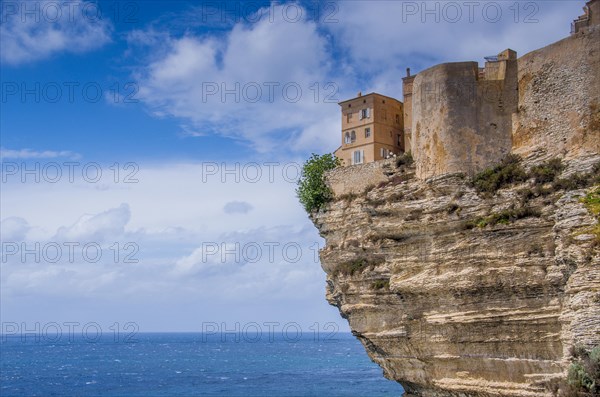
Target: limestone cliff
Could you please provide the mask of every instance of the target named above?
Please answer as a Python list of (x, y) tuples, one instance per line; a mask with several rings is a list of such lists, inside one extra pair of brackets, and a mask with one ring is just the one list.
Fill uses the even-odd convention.
[[(401, 383), (410, 394), (429, 396), (550, 396), (549, 384), (566, 376), (572, 345), (582, 345), (589, 348), (600, 345), (600, 250), (598, 220), (582, 199), (599, 188), (596, 182), (578, 185), (579, 175), (598, 172), (600, 157), (600, 51), (600, 30), (597, 26), (518, 59), (518, 91), (509, 139), (501, 140), (502, 156), (508, 151), (522, 155), (522, 169), (529, 170), (550, 158), (561, 159), (564, 166), (554, 182), (534, 179), (530, 174), (489, 193), (475, 190), (471, 175), (465, 175), (451, 158), (489, 156), (477, 148), (469, 155), (468, 141), (454, 140), (452, 124), (433, 127), (416, 113), (412, 130), (412, 148), (423, 151), (415, 155), (416, 165), (397, 165), (394, 160), (334, 170), (326, 177), (336, 199), (311, 217), (327, 244), (321, 252), (321, 264), (327, 275), (327, 298), (349, 322), (352, 331), (363, 344), (371, 358), (383, 368), (385, 376)], [(443, 148), (444, 156), (437, 160), (435, 145)], [(479, 115), (472, 131), (485, 121)], [(416, 77), (416, 88), (426, 78)], [(439, 78), (438, 68), (428, 72)], [(463, 129), (462, 135), (475, 134)]]
[[(527, 200), (527, 207), (537, 209), (534, 215), (490, 226), (474, 225), (519, 203), (526, 183), (501, 190), (492, 198), (481, 198), (463, 175), (449, 175), (427, 181), (416, 180), (413, 169), (397, 169), (391, 161), (382, 168), (387, 169), (389, 181), (363, 195), (345, 195), (312, 217), (327, 243), (321, 254), (322, 265), (327, 274), (327, 298), (348, 321), (354, 334), (360, 339), (372, 359), (384, 369), (385, 376), (398, 381), (410, 392), (427, 396), (478, 395), (529, 396), (546, 394), (545, 383), (550, 379), (563, 377), (568, 361), (568, 348), (576, 343), (594, 347), (600, 343), (600, 253), (589, 230), (597, 221), (579, 200), (589, 189), (561, 191)], [(564, 172), (588, 171), (592, 162), (579, 162)]]

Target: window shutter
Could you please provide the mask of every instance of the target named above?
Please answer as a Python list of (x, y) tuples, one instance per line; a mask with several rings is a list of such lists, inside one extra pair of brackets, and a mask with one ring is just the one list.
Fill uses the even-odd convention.
[(361, 150), (361, 163), (365, 162), (364, 161), (364, 150)]
[(368, 119), (369, 117), (370, 119), (370, 108), (367, 108), (366, 114)]
[(363, 110), (359, 111), (359, 120), (362, 120), (363, 118), (363, 112), (362, 111)]

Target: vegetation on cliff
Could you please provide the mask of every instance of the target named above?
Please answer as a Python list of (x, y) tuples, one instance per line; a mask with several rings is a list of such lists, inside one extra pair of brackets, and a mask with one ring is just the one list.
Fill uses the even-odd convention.
[(590, 351), (580, 346), (572, 348), (571, 353), (573, 361), (569, 367), (567, 379), (550, 386), (552, 392), (560, 397), (579, 397), (596, 396), (600, 395), (600, 347), (596, 347)]
[(598, 222), (594, 227), (589, 230), (595, 237), (596, 244), (600, 244), (600, 185), (580, 200), (587, 208), (596, 218)]
[(493, 194), (501, 188), (516, 182), (521, 182), (527, 180), (527, 174), (521, 164), (521, 158), (516, 155), (510, 154), (505, 157), (501, 163), (496, 166), (487, 169), (477, 174), (473, 179), (473, 186), (478, 192), (489, 195)]
[[(508, 209), (469, 221), (465, 225), (465, 229), (480, 228), (502, 224), (508, 224), (523, 218), (541, 216), (540, 211), (531, 204), (532, 199), (549, 196), (557, 192), (585, 188), (600, 183), (600, 163), (595, 164), (591, 172), (585, 174), (575, 173), (566, 178), (561, 178), (561, 174), (566, 168), (561, 159), (553, 158), (531, 167), (527, 170), (523, 167), (521, 157), (510, 154), (499, 164), (489, 168), (475, 175), (472, 181), (472, 185), (483, 198), (489, 198), (496, 194), (499, 190), (515, 184), (524, 184), (523, 188), (519, 189), (520, 203), (514, 204)], [(582, 201), (597, 218), (600, 210), (600, 188), (590, 192)], [(600, 242), (599, 226), (596, 226), (591, 232), (597, 236)], [(454, 212), (459, 208), (450, 208), (448, 212)]]
[(566, 169), (561, 159), (555, 158), (531, 167), (527, 172), (522, 165), (522, 160), (518, 155), (508, 154), (500, 164), (489, 168), (475, 175), (471, 184), (478, 193), (485, 197), (493, 196), (499, 190), (514, 184), (529, 181), (529, 187), (521, 190), (522, 202), (534, 197), (545, 196), (561, 190), (573, 190), (587, 187), (600, 183), (600, 163), (595, 164), (591, 172), (584, 174), (575, 173), (566, 178), (561, 178), (561, 173)]
[[(486, 395), (587, 397), (598, 394), (592, 352), (580, 358), (565, 356), (564, 340), (594, 348), (598, 326), (595, 308), (597, 304), (597, 246), (591, 237), (600, 209), (599, 166), (592, 166), (592, 158), (581, 161), (550, 159), (532, 162), (513, 156), (479, 175), (480, 185), (494, 188), (478, 190), (467, 176), (455, 173), (424, 181), (415, 176), (416, 165), (393, 161), (382, 163), (378, 169), (382, 178), (366, 179), (365, 188), (331, 183), (362, 168), (333, 170), (327, 174), (336, 196), (312, 218), (328, 245), (320, 254), (323, 268), (327, 273), (327, 300), (340, 310), (373, 359), (382, 366), (387, 376), (398, 381), (412, 394), (482, 396)], [(371, 175), (368, 167), (364, 167), (366, 178)]]
[(403, 166), (409, 166), (413, 164), (414, 160), (411, 152), (409, 151), (401, 155), (396, 158), (396, 166), (399, 168)]
[(304, 163), (296, 192), (300, 202), (308, 213), (311, 213), (318, 210), (333, 198), (333, 194), (331, 190), (325, 183), (325, 172), (331, 170), (340, 165), (340, 161), (333, 154), (325, 154), (320, 156), (316, 154), (314, 154)]

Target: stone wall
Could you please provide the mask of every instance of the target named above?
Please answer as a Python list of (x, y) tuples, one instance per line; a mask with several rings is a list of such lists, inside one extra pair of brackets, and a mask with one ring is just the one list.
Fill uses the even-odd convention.
[(600, 72), (600, 26), (594, 26), (546, 47), (527, 54), (519, 59), (518, 82), (519, 91), (518, 112), (515, 118), (513, 137), (513, 151), (523, 156), (542, 159), (552, 157), (577, 158), (600, 152)]
[(364, 192), (367, 187), (375, 186), (388, 180), (387, 174), (394, 167), (395, 159), (389, 159), (365, 164), (345, 167), (339, 167), (327, 173), (326, 178), (327, 183), (334, 193), (336, 197), (347, 194), (359, 194)]
[(472, 174), (500, 161), (511, 150), (512, 113), (516, 112), (517, 100), (516, 90), (517, 82), (517, 69), (516, 60), (501, 61), (495, 67), (492, 79), (479, 80), (479, 68), (476, 62), (447, 63), (435, 66), (419, 73), (414, 79), (412, 95), (412, 131), (411, 148), (416, 164), (417, 176), (422, 179), (448, 173), (459, 173)]
[(415, 159), (417, 176), (424, 179), (443, 174), (460, 172), (470, 175), (499, 162), (507, 153), (512, 152), (536, 161), (557, 157), (568, 159), (589, 157), (600, 152), (600, 49), (600, 26), (595, 25), (582, 30), (558, 42), (515, 59), (504, 60), (508, 50), (499, 55), (500, 62), (487, 62), (485, 72), (480, 74), (476, 62), (447, 63), (435, 66), (419, 73), (412, 84), (412, 105), (411, 150)]
[(435, 66), (419, 73), (414, 79), (412, 87), (412, 111), (411, 150), (415, 159), (418, 178), (424, 179), (443, 174), (460, 172), (470, 175), (498, 162), (510, 151), (537, 162), (553, 157), (568, 159), (589, 157), (600, 152), (600, 48), (600, 26), (591, 26), (567, 38), (519, 58), (486, 63), (485, 73), (480, 74), (476, 62), (447, 63)]

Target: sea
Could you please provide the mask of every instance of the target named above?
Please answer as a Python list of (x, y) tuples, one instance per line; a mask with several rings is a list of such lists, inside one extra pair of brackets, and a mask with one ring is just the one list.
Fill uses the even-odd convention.
[(404, 392), (400, 384), (385, 379), (380, 368), (370, 360), (360, 342), (349, 333), (338, 333), (334, 337), (323, 339), (307, 335), (292, 340), (280, 337), (253, 339), (191, 333), (141, 333), (127, 340), (116, 340), (109, 335), (91, 340), (76, 335), (58, 340), (28, 336), (2, 335), (0, 347), (0, 396), (144, 396), (224, 396), (228, 397), (283, 396), (348, 397), (352, 396), (399, 397)]

